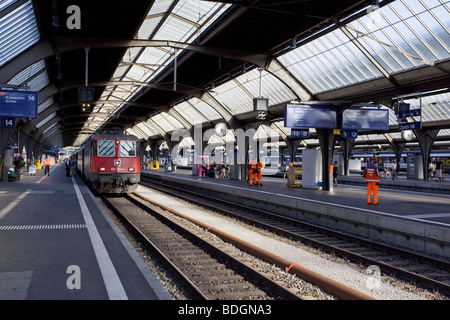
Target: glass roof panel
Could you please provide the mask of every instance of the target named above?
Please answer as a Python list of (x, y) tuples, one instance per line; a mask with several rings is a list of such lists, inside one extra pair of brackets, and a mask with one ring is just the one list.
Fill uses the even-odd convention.
[[(32, 1), (29, 1), (24, 4), (0, 19), (0, 66), (5, 64), (37, 42), (39, 39), (39, 32), (36, 21)], [(3, 11), (11, 2), (7, 2), (0, 7)]]
[[(262, 71), (261, 76), (261, 93), (262, 97), (269, 98), (269, 105), (272, 105), (285, 102), (291, 100), (295, 98), (295, 94), (285, 85), (275, 77), (266, 71)], [(240, 76), (235, 80), (239, 83), (251, 94), (251, 99), (260, 96), (260, 72), (256, 68), (249, 71), (243, 75)]]
[[(260, 73), (256, 68), (213, 89), (218, 94), (213, 97), (218, 101), (234, 115), (240, 114), (253, 111), (253, 99), (260, 96)], [(295, 98), (295, 94), (291, 90), (275, 77), (270, 74), (270, 73), (263, 71), (261, 75), (261, 96), (269, 99), (269, 105), (281, 103)]]
[[(279, 61), (314, 94), (350, 85), (383, 76), (383, 72), (387, 74), (406, 70), (441, 60), (450, 58), (450, 43), (449, 20), (450, 14), (449, 1), (397, 0), (388, 5), (344, 26), (341, 30), (336, 30), (310, 42), (279, 57)], [(361, 44), (373, 58), (367, 56), (355, 44)], [(379, 70), (374, 63), (375, 59), (384, 70)], [(349, 35), (344, 35), (345, 28)]]
[(144, 123), (140, 123), (135, 126), (135, 127), (139, 128), (147, 137), (146, 138), (153, 136), (158, 135), (158, 132), (154, 130), (149, 126)]
[(166, 13), (169, 9), (173, 2), (173, 0), (156, 0), (153, 5), (147, 17), (141, 26), (139, 30), (137, 35), (137, 39), (149, 39), (152, 35), (156, 28), (163, 18)]
[(208, 119), (187, 101), (174, 106), (174, 109), (192, 125), (208, 122)]
[[(35, 63), (29, 66), (20, 72), (11, 79), (8, 83), (9, 84), (13, 85), (30, 86), (32, 91), (38, 91), (44, 87), (49, 83), (48, 78), (47, 76), (46, 78), (47, 82), (41, 88), (38, 84), (39, 89), (36, 89), (36, 82), (34, 85), (34, 89), (33, 86), (27, 80), (31, 78), (46, 67), (45, 61), (41, 59), (41, 61)], [(46, 71), (45, 74), (46, 76)], [(40, 79), (43, 80), (45, 79)]]
[(188, 102), (189, 103), (195, 108), (206, 118), (210, 121), (213, 121), (221, 118), (221, 115), (211, 106), (203, 101), (199, 99), (194, 97), (195, 98), (191, 98)]
[[(178, 42), (192, 42), (231, 5), (218, 2), (191, 0), (155, 0), (151, 8), (136, 35), (136, 39), (163, 40)], [(122, 59), (123, 63), (119, 65), (113, 76), (113, 81), (137, 81), (148, 83), (173, 60), (175, 49), (167, 47), (148, 47), (146, 48), (129, 48), (125, 53)], [(131, 86), (126, 90), (122, 90), (120, 86), (115, 86), (102, 93), (101, 100), (128, 100), (143, 87), (141, 86)], [(206, 106), (202, 103), (196, 102), (192, 104), (209, 120), (219, 118), (218, 113), (209, 106)], [(100, 106), (96, 107), (97, 112), (106, 108), (112, 114), (120, 108), (120, 104), (113, 107)], [(175, 127), (181, 127), (178, 121), (174, 120)], [(166, 127), (170, 128), (174, 125), (165, 123)], [(121, 92), (113, 92), (119, 88)], [(179, 55), (183, 50), (178, 50)], [(201, 109), (207, 110), (202, 113)]]
[(56, 112), (55, 112), (51, 114), (37, 124), (36, 127), (38, 129), (40, 128), (56, 116)]
[(331, 33), (323, 36), (283, 55), (277, 59), (314, 94), (325, 91), (371, 79), (382, 76), (382, 74), (372, 63), (341, 30), (336, 30)]
[(139, 138), (140, 139), (146, 139), (147, 137), (141, 132), (143, 131), (136, 130), (136, 127), (132, 128), (130, 128), (126, 129), (126, 132), (131, 135), (133, 135)]
[(213, 89), (218, 93), (215, 97), (216, 100), (231, 112), (232, 115), (235, 115), (251, 111), (253, 110), (253, 104), (252, 100), (254, 97), (247, 91), (241, 86), (237, 79), (233, 79)]
[[(410, 109), (416, 109), (420, 108), (420, 104), (422, 104), (422, 109), (421, 113), (422, 115), (421, 119), (423, 122), (427, 122), (445, 120), (449, 120), (450, 108), (450, 93), (444, 93), (436, 95), (423, 97), (421, 99), (418, 97), (414, 99), (404, 100), (404, 102), (410, 103)], [(419, 118), (416, 119), (419, 120)]]
[(428, 2), (416, 0), (398, 0), (356, 21), (350, 23), (347, 27), (350, 31), (380, 64), (390, 73), (401, 71), (433, 62), (449, 58), (450, 54), (449, 46), (450, 40), (449, 28), (444, 25), (448, 22), (449, 12), (448, 5), (450, 1), (434, 2)]
[(3, 0), (5, 1), (0, 1), (0, 11), (4, 10), (5, 9), (12, 4), (18, 0)]
[(57, 122), (56, 122), (51, 125), (45, 130), (44, 130), (42, 134), (45, 135), (47, 134), (45, 133), (49, 132), (48, 137), (49, 136), (52, 135), (55, 131), (59, 129), (59, 128), (54, 130), (50, 132), (49, 131), (53, 128), (59, 123)]
[(38, 108), (38, 114), (40, 114), (42, 112), (54, 103), (54, 99), (52, 95), (51, 97), (50, 97), (44, 101), (39, 103)]
[(170, 132), (178, 129), (183, 128), (183, 125), (177, 120), (170, 115), (166, 113), (162, 112), (162, 113), (156, 115), (151, 118), (156, 124), (166, 132)]

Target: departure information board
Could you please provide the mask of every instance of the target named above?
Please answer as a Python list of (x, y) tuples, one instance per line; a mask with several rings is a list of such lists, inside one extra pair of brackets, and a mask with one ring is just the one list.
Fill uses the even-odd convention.
[(38, 118), (38, 92), (30, 91), (0, 90), (0, 117), (23, 118)]
[(334, 108), (326, 107), (322, 106), (306, 105), (285, 105), (285, 109), (284, 126), (291, 128), (312, 128), (329, 129), (333, 129), (337, 128), (336, 111)]
[(370, 109), (358, 108), (356, 109), (347, 109), (343, 111), (342, 118), (342, 129), (369, 130), (374, 130), (387, 131), (389, 126), (389, 119), (388, 110), (378, 109)]

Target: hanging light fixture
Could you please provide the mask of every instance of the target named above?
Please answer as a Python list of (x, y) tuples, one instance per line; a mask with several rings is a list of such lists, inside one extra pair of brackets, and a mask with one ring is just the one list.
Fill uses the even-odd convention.
[(256, 118), (259, 120), (265, 120), (267, 114), (268, 108), (268, 98), (264, 98), (262, 95), (262, 74), (263, 68), (259, 68), (260, 75), (259, 80), (259, 97), (253, 99), (254, 110), (257, 113)]
[(92, 106), (91, 104), (94, 102), (94, 88), (92, 88), (88, 87), (88, 57), (89, 47), (85, 47), (86, 57), (85, 83), (85, 87), (79, 87), (78, 92), (78, 101), (81, 107), (81, 112), (86, 113), (87, 113), (91, 112)]

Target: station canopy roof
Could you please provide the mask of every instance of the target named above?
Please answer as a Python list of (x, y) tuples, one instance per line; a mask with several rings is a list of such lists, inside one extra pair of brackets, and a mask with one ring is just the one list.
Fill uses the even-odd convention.
[[(81, 22), (79, 28), (68, 28), (75, 17), (69, 1), (5, 0), (0, 2), (0, 83), (13, 88), (26, 86), (30, 90), (39, 92), (39, 119), (20, 119), (21, 129), (46, 145), (69, 146), (82, 144), (90, 135), (110, 127), (117, 127), (146, 141), (166, 140), (175, 130), (186, 129), (191, 132), (196, 124), (209, 129), (221, 121), (233, 129), (249, 126), (261, 127), (257, 135), (278, 135), (281, 142), (290, 137), (291, 129), (283, 126), (284, 105), (292, 103), (328, 104), (339, 107), (374, 106), (389, 110), (389, 132), (359, 132), (355, 142), (363, 148), (388, 148), (389, 141), (403, 141), (392, 106), (399, 101), (410, 103), (411, 108), (421, 108), (422, 128), (439, 130), (436, 146), (448, 149), (450, 143), (450, 0), (348, 0), (336, 1), (316, 0), (290, 1), (246, 0), (224, 1), (185, 0), (123, 1), (77, 1)], [(87, 85), (95, 89), (95, 99), (91, 113), (81, 113), (78, 101), (78, 88)], [(252, 106), (255, 97), (269, 98), (268, 114), (265, 120), (257, 120)], [(302, 147), (318, 146), (311, 128), (312, 137), (303, 141)], [(226, 141), (216, 137), (215, 142)]]

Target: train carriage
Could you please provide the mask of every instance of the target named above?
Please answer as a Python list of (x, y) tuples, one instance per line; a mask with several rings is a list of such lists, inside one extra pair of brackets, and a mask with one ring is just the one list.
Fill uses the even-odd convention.
[(139, 149), (139, 139), (135, 136), (119, 134), (106, 134), (97, 134), (89, 139), (77, 153), (77, 169), (93, 189), (100, 193), (113, 193), (117, 194), (134, 192), (136, 189), (140, 180), (140, 158), (138, 153)]

